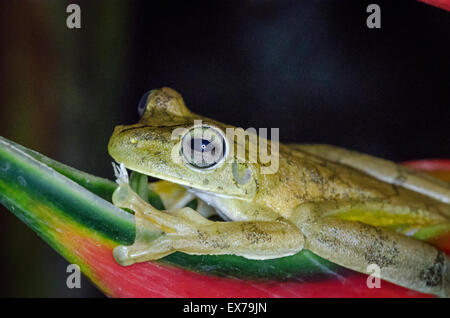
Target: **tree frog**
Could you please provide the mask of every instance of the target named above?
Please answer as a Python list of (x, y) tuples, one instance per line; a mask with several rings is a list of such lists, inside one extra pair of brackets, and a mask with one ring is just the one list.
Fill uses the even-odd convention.
[[(113, 204), (134, 211), (137, 226), (144, 230), (148, 227), (157, 228), (162, 234), (153, 240), (139, 233), (133, 246), (118, 246), (114, 251), (115, 260), (122, 265), (159, 259), (176, 251), (198, 255), (232, 254), (259, 260), (289, 256), (306, 249), (330, 261), (363, 274), (372, 263), (378, 265), (382, 279), (423, 292), (450, 297), (450, 269), (448, 256), (433, 246), (411, 236), (422, 228), (437, 225), (449, 232), (450, 206), (450, 188), (449, 184), (382, 159), (329, 145), (285, 144), (261, 138), (257, 141), (277, 153), (278, 168), (270, 173), (262, 171), (268, 165), (257, 158), (261, 149), (257, 148), (256, 160), (249, 160), (249, 138), (229, 138), (225, 131), (234, 127), (193, 113), (186, 106), (181, 95), (171, 88), (153, 89), (144, 96), (139, 104), (140, 121), (136, 124), (116, 127), (108, 145), (109, 154), (123, 167), (164, 181), (163, 187), (184, 190), (185, 195), (176, 194), (178, 198), (162, 211), (156, 209), (140, 198), (129, 186), (122, 171), (119, 186), (113, 196)], [(225, 221), (211, 221), (207, 216), (181, 204), (188, 198), (197, 197), (214, 211)]]

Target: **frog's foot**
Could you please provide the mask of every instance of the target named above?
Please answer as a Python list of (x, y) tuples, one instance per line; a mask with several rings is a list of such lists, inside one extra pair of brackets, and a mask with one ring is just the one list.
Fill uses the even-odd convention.
[(174, 252), (170, 244), (170, 240), (168, 240), (164, 235), (146, 244), (136, 241), (136, 243), (130, 246), (118, 246), (114, 249), (113, 254), (114, 258), (116, 262), (123, 266), (133, 265), (134, 263), (148, 261), (158, 259), (168, 255)]
[[(190, 208), (182, 208), (163, 212), (156, 209), (142, 199), (126, 184), (122, 183), (113, 195), (113, 201), (115, 205), (133, 210), (135, 214), (136, 226), (136, 239), (134, 245), (117, 247), (114, 252), (115, 259), (122, 265), (130, 265), (134, 263), (158, 259), (174, 252), (179, 251), (190, 254), (203, 255), (216, 255), (231, 254), (243, 256), (252, 259), (265, 259), (281, 257), (295, 254), (303, 248), (303, 236), (299, 229), (290, 222), (268, 222), (264, 221), (234, 222), (213, 222), (203, 217), (198, 213)], [(165, 233), (155, 239), (150, 239), (145, 233), (149, 222)]]
[[(364, 273), (373, 273), (369, 269), (372, 264), (378, 265), (379, 273), (381, 278), (399, 285), (426, 293), (430, 293), (441, 296), (450, 297), (450, 259), (443, 252), (428, 244), (410, 237), (362, 222), (337, 218), (336, 210), (343, 210), (346, 205), (333, 202), (321, 202), (300, 205), (292, 215), (291, 221), (299, 226), (305, 236), (305, 247), (320, 256), (342, 266)], [(362, 204), (360, 208), (370, 210), (371, 206)], [(392, 213), (396, 212), (393, 206), (391, 211), (385, 211)], [(372, 208), (376, 209), (380, 208), (375, 204)]]

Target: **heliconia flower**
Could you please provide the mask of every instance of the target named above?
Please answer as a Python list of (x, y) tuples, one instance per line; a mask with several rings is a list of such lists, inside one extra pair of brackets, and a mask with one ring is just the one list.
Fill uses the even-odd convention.
[(434, 6), (438, 7), (445, 10), (450, 11), (450, 1), (446, 0), (418, 0), (420, 1), (428, 4)]
[[(306, 249), (295, 255), (278, 259), (259, 261), (231, 255), (215, 256), (195, 256), (177, 252), (158, 261), (135, 264), (125, 267), (118, 265), (113, 258), (112, 250), (118, 245), (132, 245), (135, 235), (134, 219), (133, 215), (112, 205), (109, 201), (116, 186), (114, 182), (87, 174), (52, 160), (40, 154), (0, 137), (0, 202), (31, 228), (43, 239), (71, 263), (79, 265), (82, 271), (105, 295), (113, 297), (433, 297), (383, 281), (382, 288), (368, 288), (366, 283), (368, 276), (348, 270), (319, 257)], [(410, 167), (429, 172), (440, 178), (450, 180), (450, 160), (426, 160), (406, 163)], [(450, 254), (450, 237), (448, 229), (430, 227), (422, 229), (415, 234), (435, 245)], [(157, 200), (156, 193), (149, 193), (149, 201)]]

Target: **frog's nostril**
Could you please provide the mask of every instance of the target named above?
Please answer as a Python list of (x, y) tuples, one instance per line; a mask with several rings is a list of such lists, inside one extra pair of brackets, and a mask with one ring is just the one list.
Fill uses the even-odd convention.
[(148, 99), (149, 96), (152, 91), (153, 90), (150, 90), (142, 96), (139, 102), (138, 107), (138, 113), (141, 118), (144, 114), (145, 113)]

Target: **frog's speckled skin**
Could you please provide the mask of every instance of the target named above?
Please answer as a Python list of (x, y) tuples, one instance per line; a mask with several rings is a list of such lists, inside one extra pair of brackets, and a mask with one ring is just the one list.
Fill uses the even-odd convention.
[[(116, 161), (135, 171), (185, 186), (232, 222), (211, 222), (189, 208), (158, 211), (139, 199), (125, 183), (121, 185), (115, 196), (115, 204), (132, 209), (136, 212), (138, 226), (143, 229), (150, 222), (166, 233), (154, 241), (147, 242), (138, 234), (135, 245), (116, 249), (115, 258), (124, 265), (162, 257), (177, 250), (193, 254), (234, 254), (255, 259), (275, 258), (293, 254), (304, 248), (345, 267), (366, 273), (367, 265), (375, 263), (381, 268), (381, 277), (397, 284), (425, 292), (448, 297), (450, 293), (450, 267), (448, 257), (432, 246), (404, 235), (427, 225), (450, 222), (450, 188), (447, 183), (404, 169), (391, 162), (326, 145), (279, 145), (279, 170), (273, 174), (261, 174), (262, 163), (244, 163), (251, 171), (251, 178), (247, 183), (237, 182), (232, 171), (233, 162), (242, 162), (242, 158), (234, 157), (211, 170), (195, 170), (182, 160), (174, 162), (171, 157), (178, 154), (180, 138), (170, 138), (175, 128), (192, 128), (195, 119), (224, 131), (231, 126), (192, 113), (187, 109), (181, 96), (169, 87), (153, 91), (148, 97), (146, 111), (138, 124), (116, 127), (109, 143), (109, 152)], [(393, 224), (405, 224), (404, 233), (391, 232), (381, 227)], [(237, 149), (249, 146), (231, 140)]]

